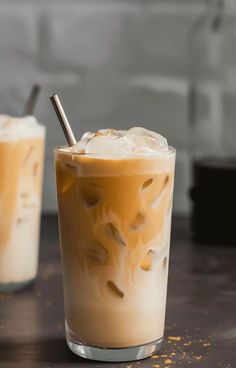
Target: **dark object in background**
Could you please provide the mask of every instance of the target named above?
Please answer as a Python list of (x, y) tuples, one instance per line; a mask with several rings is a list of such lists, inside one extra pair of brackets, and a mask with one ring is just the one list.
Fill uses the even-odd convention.
[(207, 2), (206, 12), (195, 24), (190, 35), (189, 53), (190, 57), (189, 68), (189, 112), (190, 134), (189, 138), (192, 170), (192, 188), (189, 193), (192, 200), (192, 208), (191, 224), (194, 241), (207, 242), (215, 244), (222, 244), (231, 243), (236, 245), (236, 110), (236, 54), (235, 50), (236, 36), (236, 0), (212, 0)]
[(236, 157), (224, 159), (222, 158), (209, 157), (196, 160), (193, 164), (193, 179), (194, 185), (190, 192), (193, 205), (191, 224), (194, 240), (201, 242), (206, 242), (220, 244), (236, 244)]

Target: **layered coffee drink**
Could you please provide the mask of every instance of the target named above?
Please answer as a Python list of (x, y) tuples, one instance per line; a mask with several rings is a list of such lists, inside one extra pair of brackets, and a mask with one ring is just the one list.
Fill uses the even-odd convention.
[(15, 118), (8, 116), (0, 115), (0, 170), (1, 174), (0, 187), (0, 291), (6, 291), (15, 289), (24, 286), (35, 278), (37, 272), (38, 254), (39, 232), (41, 201), (41, 189), (44, 154), (44, 144), (45, 128), (37, 122), (35, 118), (31, 116), (19, 118)]
[[(158, 134), (142, 128), (132, 128), (126, 131), (118, 131), (111, 129), (100, 130), (96, 133), (86, 133), (78, 143), (71, 147), (63, 147), (55, 149), (55, 159), (57, 182), (60, 234), (62, 259), (67, 340), (70, 347), (77, 354), (97, 360), (129, 360), (148, 356), (157, 350), (163, 337), (165, 314), (172, 204), (175, 158), (175, 151), (168, 146), (166, 139)], [(146, 350), (141, 350), (139, 356), (136, 350), (143, 346), (148, 346)], [(104, 355), (106, 350), (113, 350), (109, 356)], [(121, 356), (117, 357), (117, 351), (123, 351)], [(131, 349), (135, 347), (136, 352), (134, 357)], [(129, 351), (128, 355), (122, 350)]]

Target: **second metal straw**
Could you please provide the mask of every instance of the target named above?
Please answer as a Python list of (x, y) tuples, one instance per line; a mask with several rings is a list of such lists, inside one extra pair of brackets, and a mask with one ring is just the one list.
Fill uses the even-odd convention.
[(34, 84), (30, 92), (30, 94), (23, 111), (23, 116), (30, 115), (32, 115), (34, 111), (35, 106), (38, 99), (39, 94), (41, 89), (41, 86), (37, 84)]
[(76, 144), (76, 140), (70, 125), (63, 108), (59, 98), (57, 94), (54, 94), (50, 96), (50, 99), (51, 101), (60, 123), (66, 138), (69, 145), (70, 146), (74, 146), (72, 145)]

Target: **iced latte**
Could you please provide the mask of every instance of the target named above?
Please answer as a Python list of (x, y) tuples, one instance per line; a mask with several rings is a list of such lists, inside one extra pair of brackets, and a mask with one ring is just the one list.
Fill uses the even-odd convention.
[(0, 291), (6, 291), (15, 289), (24, 286), (35, 278), (37, 271), (39, 231), (41, 200), (41, 188), (44, 152), (44, 140), (45, 130), (43, 126), (37, 123), (34, 117), (30, 116), (22, 118), (15, 118), (8, 116), (0, 115), (0, 171), (1, 175), (0, 186)]
[(122, 361), (146, 357), (157, 351), (163, 338), (166, 298), (168, 267), (175, 156), (174, 150), (167, 145), (167, 141), (159, 134), (140, 128), (133, 128), (127, 131), (101, 130), (96, 133), (86, 133), (76, 145), (69, 148), (63, 147), (55, 150), (55, 158), (58, 198), (60, 234), (63, 269), (65, 307), (67, 340), (70, 348), (76, 353), (85, 357), (99, 360)]

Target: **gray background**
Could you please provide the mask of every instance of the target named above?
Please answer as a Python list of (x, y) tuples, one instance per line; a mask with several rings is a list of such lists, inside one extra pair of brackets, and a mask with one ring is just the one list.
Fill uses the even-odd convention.
[(125, 128), (134, 125), (140, 125), (159, 132), (168, 138), (169, 144), (177, 148), (177, 157), (174, 212), (186, 213), (189, 208), (187, 193), (189, 185), (189, 161), (187, 149), (187, 93), (188, 89), (187, 72), (187, 62), (188, 58), (187, 43), (189, 32), (196, 19), (204, 9), (204, 2), (195, 0), (158, 1), (72, 0), (63, 1), (57, 0), (0, 0), (0, 112), (20, 116), (32, 84), (37, 81), (43, 88), (35, 113), (36, 117), (47, 127), (47, 139), (45, 165), (43, 207), (44, 212), (52, 212), (56, 210), (56, 203), (52, 147), (66, 143), (48, 99), (49, 94), (56, 92), (60, 95), (77, 138), (86, 131), (104, 127)]

